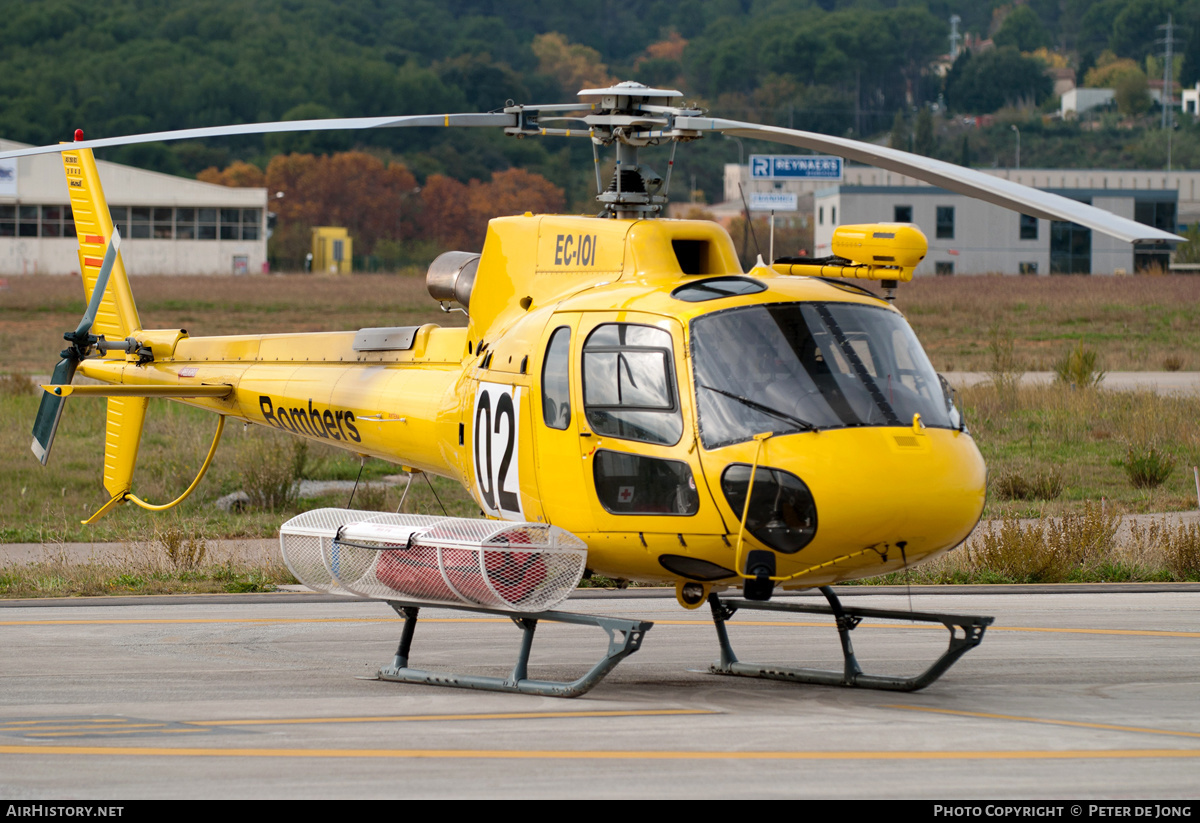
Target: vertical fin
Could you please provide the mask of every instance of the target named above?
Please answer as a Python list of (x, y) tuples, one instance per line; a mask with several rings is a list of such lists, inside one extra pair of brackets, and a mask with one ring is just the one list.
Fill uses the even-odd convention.
[[(103, 191), (96, 163), (91, 149), (67, 149), (62, 155), (77, 238), (86, 301), (90, 301), (113, 230), (111, 215)], [(108, 340), (119, 341), (142, 328), (122, 259), (118, 254), (109, 278), (109, 282), (92, 327), (92, 333), (105, 336)]]

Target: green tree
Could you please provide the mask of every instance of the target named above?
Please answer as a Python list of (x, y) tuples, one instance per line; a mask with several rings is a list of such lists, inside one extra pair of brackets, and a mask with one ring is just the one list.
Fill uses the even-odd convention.
[(946, 95), (949, 105), (955, 110), (977, 113), (988, 113), (1007, 105), (1013, 105), (1025, 102), (1039, 104), (1049, 96), (1052, 90), (1052, 83), (1039, 60), (1022, 56), (1014, 47), (1009, 46), (970, 56), (960, 68), (957, 64), (947, 77)]
[(529, 93), (519, 74), (506, 65), (496, 63), (486, 54), (466, 53), (435, 64), (434, 69), (441, 81), (449, 87), (462, 89), (467, 99), (467, 104), (471, 109), (485, 111), (493, 109), (507, 100), (529, 100)]
[[(805, 128), (840, 134), (857, 125), (865, 132), (887, 129), (889, 120), (875, 112), (893, 110), (906, 103), (909, 93), (924, 101), (935, 95), (928, 69), (930, 60), (946, 48), (946, 20), (916, 5), (905, 3), (898, 8), (879, 8), (896, 3), (837, 3), (834, 11), (824, 11), (832, 2), (790, 11), (795, 4), (742, 4), (752, 9), (745, 15), (723, 17), (689, 40), (682, 59), (685, 79), (694, 91), (715, 103), (725, 93), (737, 93), (749, 98), (772, 77), (786, 78), (804, 89), (802, 96), (810, 101), (840, 99), (840, 104), (824, 105), (805, 120)], [(862, 104), (856, 123), (853, 113), (856, 92)], [(851, 111), (849, 123), (843, 121), (846, 103)]]
[(936, 94), (936, 88), (931, 88), (928, 98), (920, 93), (929, 60), (944, 51), (949, 29), (945, 16), (936, 16), (925, 9), (912, 6), (903, 6), (886, 13), (885, 22), (889, 33), (898, 50), (897, 57), (900, 61), (900, 71), (908, 87), (918, 92), (919, 99), (928, 99)]
[(1129, 75), (1144, 74), (1136, 61), (1128, 58), (1119, 58), (1111, 50), (1106, 50), (1097, 58), (1094, 66), (1083, 75), (1083, 85), (1092, 88), (1115, 88), (1122, 78)]
[(997, 47), (1012, 46), (1023, 52), (1030, 52), (1042, 47), (1052, 46), (1050, 35), (1036, 13), (1029, 6), (1018, 6), (1006, 16), (1000, 29), (992, 39)]
[(1129, 0), (1065, 0), (1065, 7), (1063, 17), (1064, 32), (1068, 37), (1069, 44), (1081, 52), (1098, 52), (1109, 47), (1114, 19), (1125, 7)]
[(910, 138), (907, 121), (901, 111), (897, 111), (894, 118), (891, 130), (889, 143), (892, 148), (903, 150), (908, 150), (910, 145)]
[(936, 141), (932, 113), (928, 107), (922, 107), (917, 116), (914, 131), (914, 149), (915, 153), (926, 156), (932, 156), (936, 147)]
[(1169, 13), (1175, 10), (1176, 3), (1171, 0), (1128, 0), (1124, 4), (1124, 8), (1112, 19), (1109, 46), (1117, 54), (1130, 56), (1140, 61), (1146, 56), (1159, 50), (1157, 40), (1162, 37), (1155, 27), (1166, 24)]
[(1200, 36), (1194, 36), (1200, 33), (1200, 6), (1191, 3), (1186, 12), (1176, 17), (1176, 22), (1185, 27), (1192, 34), (1184, 40), (1181, 51), (1184, 58), (1181, 69), (1175, 80), (1185, 86), (1190, 86), (1200, 79)]
[(1127, 116), (1135, 116), (1143, 113), (1149, 109), (1151, 105), (1147, 77), (1139, 71), (1121, 75), (1114, 88), (1114, 98), (1120, 113)]

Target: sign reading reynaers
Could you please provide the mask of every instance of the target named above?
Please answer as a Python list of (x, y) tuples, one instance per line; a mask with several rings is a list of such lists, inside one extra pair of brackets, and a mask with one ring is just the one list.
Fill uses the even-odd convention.
[(785, 155), (764, 155), (752, 154), (750, 158), (751, 179), (784, 180), (824, 180), (837, 181), (843, 178), (843, 158), (832, 156)]

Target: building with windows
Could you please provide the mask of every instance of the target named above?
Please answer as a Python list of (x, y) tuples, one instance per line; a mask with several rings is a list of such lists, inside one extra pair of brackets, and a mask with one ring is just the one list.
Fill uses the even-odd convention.
[[(115, 225), (122, 235), (122, 254), (128, 274), (240, 274), (263, 271), (266, 263), (267, 190), (259, 188), (229, 188), (98, 160), (97, 165)], [(28, 274), (79, 274), (79, 263), (65, 175), (59, 155), (52, 154), (0, 161), (0, 276)], [(23, 148), (24, 144), (0, 140), (0, 150)]]
[[(813, 189), (814, 256), (828, 256), (833, 230), (837, 225), (878, 222), (909, 222), (918, 225), (929, 239), (930, 251), (916, 274), (1048, 273), (1130, 273), (1152, 267), (1169, 267), (1169, 249), (1160, 245), (1129, 244), (1070, 223), (1035, 218), (923, 183), (907, 176), (868, 167), (846, 166), (842, 184), (804, 182), (752, 181), (743, 182), (746, 191), (803, 188)], [(1200, 221), (1200, 171), (1174, 171), (998, 169), (988, 173), (1065, 196), (1168, 231), (1177, 231), (1184, 225)], [(727, 187), (736, 173), (726, 166)]]
[[(1071, 223), (1031, 217), (970, 197), (931, 186), (840, 186), (823, 190), (815, 195), (814, 256), (831, 254), (830, 243), (835, 225), (878, 222), (901, 222), (918, 224), (929, 239), (929, 252), (915, 273), (944, 275), (998, 273), (1043, 274), (1124, 274), (1155, 267), (1166, 269), (1169, 265), (1169, 248), (1159, 245), (1130, 244)], [(1073, 189), (1056, 193), (1165, 230), (1176, 230), (1177, 192), (1171, 189), (1154, 191)]]

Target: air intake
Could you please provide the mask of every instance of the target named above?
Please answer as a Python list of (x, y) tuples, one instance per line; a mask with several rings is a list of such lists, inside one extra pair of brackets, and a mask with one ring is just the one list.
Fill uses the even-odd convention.
[(435, 299), (442, 302), (458, 302), (463, 308), (468, 308), (481, 254), (458, 251), (450, 251), (439, 255), (431, 264), (428, 270), (426, 279), (428, 292)]

